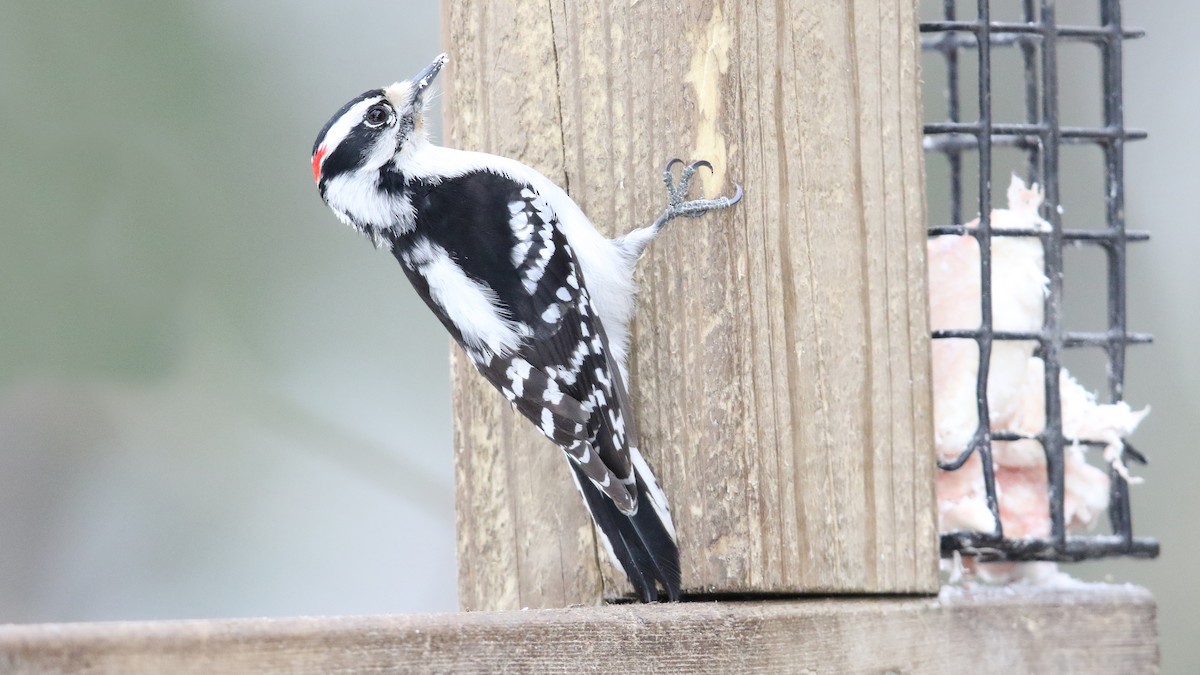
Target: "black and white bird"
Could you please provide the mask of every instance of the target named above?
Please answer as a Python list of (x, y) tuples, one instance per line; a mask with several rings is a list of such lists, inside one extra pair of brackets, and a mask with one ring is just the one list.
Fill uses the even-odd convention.
[(640, 451), (629, 399), (626, 364), (635, 293), (633, 274), (638, 257), (669, 220), (729, 207), (741, 199), (740, 186), (732, 197), (685, 201), (692, 175), (707, 162), (685, 165), (676, 184), (672, 173), (679, 160), (672, 161), (663, 173), (669, 196), (667, 208), (653, 224), (612, 240), (601, 235), (566, 192), (531, 167), (503, 157), (440, 147), (429, 142), (423, 116), (430, 85), (448, 60), (444, 53), (413, 79), (363, 93), (337, 111), (320, 132), (313, 147), (312, 168), (321, 197), (340, 220), (392, 253), (421, 297), (462, 348), (481, 374), (566, 454), (577, 485), (612, 557), (622, 567), (642, 601), (657, 601), (660, 587), (671, 601), (679, 599), (681, 582), (676, 535), (665, 496)]

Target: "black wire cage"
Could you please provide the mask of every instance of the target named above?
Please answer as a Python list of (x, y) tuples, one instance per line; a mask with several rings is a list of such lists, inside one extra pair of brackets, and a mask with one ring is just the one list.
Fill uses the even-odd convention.
[[(1156, 540), (1133, 536), (1128, 482), (1116, 466), (1109, 465), (1110, 489), (1108, 512), (1112, 534), (1068, 535), (1064, 514), (1064, 445), (1059, 375), (1066, 350), (1100, 349), (1107, 359), (1107, 394), (1111, 402), (1122, 401), (1126, 346), (1150, 342), (1150, 335), (1130, 332), (1126, 325), (1126, 244), (1147, 239), (1149, 234), (1125, 229), (1124, 176), (1125, 142), (1145, 139), (1145, 132), (1125, 127), (1122, 94), (1122, 52), (1124, 40), (1142, 37), (1142, 32), (1123, 28), (1119, 0), (1097, 0), (1100, 21), (1095, 25), (1062, 25), (1057, 22), (1055, 0), (1007, 0), (1003, 11), (1021, 13), (1017, 20), (993, 21), (989, 0), (979, 0), (960, 7), (955, 0), (942, 0), (938, 18), (920, 23), (922, 49), (944, 59), (946, 120), (924, 126), (926, 154), (942, 157), (949, 167), (949, 224), (929, 227), (929, 235), (970, 235), (978, 241), (981, 303), (979, 329), (934, 331), (933, 339), (973, 339), (979, 348), (976, 393), (979, 425), (970, 443), (955, 460), (938, 463), (943, 471), (959, 470), (975, 452), (980, 456), (987, 505), (996, 525), (992, 532), (955, 531), (942, 534), (941, 551), (945, 558), (957, 552), (985, 561), (1074, 561), (1117, 555), (1154, 558), (1160, 549)], [(991, 281), (992, 237), (1040, 237), (1048, 284), (1042, 329), (1034, 332), (1002, 332), (993, 329)], [(991, 427), (987, 383), (993, 342), (1000, 340), (1032, 340), (1044, 364), (1046, 428), (1034, 437)], [(1006, 538), (997, 497), (992, 441), (1037, 440), (1045, 452), (1051, 534), (1046, 538)], [(1106, 226), (1064, 230), (1060, 205), (1060, 149), (1071, 144), (1097, 145), (1103, 153)], [(1063, 251), (1068, 246), (1101, 248), (1107, 267), (1107, 330), (1096, 332), (1069, 330), (1063, 319)], [(997, 229), (991, 226), (993, 148), (1015, 149), (1022, 154), (1028, 181), (1041, 184), (1045, 192), (1040, 214), (1051, 226), (1050, 231)], [(1072, 43), (1093, 44), (1100, 52), (1103, 122), (1100, 126), (1063, 126), (1059, 114), (1059, 46)], [(1023, 72), (1023, 121), (993, 118), (993, 55), (1011, 58), (1018, 54)], [(977, 74), (978, 119), (964, 119), (964, 98), (963, 81)], [(967, 171), (978, 169), (978, 204), (964, 204), (972, 195)], [(964, 209), (977, 207), (979, 221), (976, 227), (963, 226)], [(1123, 459), (1143, 463), (1145, 458), (1126, 443)], [(974, 60), (978, 73), (966, 71)]]

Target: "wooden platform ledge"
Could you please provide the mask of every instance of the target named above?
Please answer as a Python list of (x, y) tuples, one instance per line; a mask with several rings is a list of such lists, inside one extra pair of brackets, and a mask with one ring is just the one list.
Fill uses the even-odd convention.
[(815, 672), (825, 673), (1156, 672), (1158, 662), (1154, 600), (1147, 591), (1134, 587), (1091, 585), (1077, 589), (945, 591), (940, 598), (900, 598), (822, 599), (614, 606), (567, 609), (396, 616), (58, 624), (0, 626), (0, 673), (206, 673), (277, 672), (317, 674), (407, 672), (686, 672), (695, 673)]

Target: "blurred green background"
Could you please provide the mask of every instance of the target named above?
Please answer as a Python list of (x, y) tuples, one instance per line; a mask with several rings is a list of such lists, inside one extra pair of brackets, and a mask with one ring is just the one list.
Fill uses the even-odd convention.
[[(446, 336), (413, 294), (394, 261), (333, 220), (312, 187), (309, 154), (315, 133), (334, 110), (357, 93), (413, 74), (441, 49), (437, 2), (239, 3), (228, 0), (71, 2), (0, 2), (0, 488), (0, 622), (434, 611), (455, 609), (454, 526)], [(1200, 6), (1188, 2), (1126, 3), (1126, 24), (1146, 27), (1149, 37), (1126, 45), (1126, 123), (1151, 130), (1151, 139), (1127, 146), (1128, 226), (1153, 231), (1153, 241), (1130, 247), (1130, 328), (1156, 334), (1156, 345), (1130, 350), (1126, 394), (1131, 403), (1155, 408), (1133, 440), (1153, 458), (1133, 496), (1137, 531), (1163, 540), (1164, 556), (1156, 562), (1105, 561), (1068, 568), (1075, 575), (1147, 585), (1159, 600), (1165, 672), (1200, 673), (1200, 590), (1191, 569), (1200, 547), (1191, 518), (1200, 513), (1200, 458), (1185, 445), (1200, 404), (1198, 229), (1186, 201), (1200, 173), (1193, 73), (1200, 72)], [(1061, 52), (1064, 124), (1097, 124), (1100, 112), (1098, 52), (1073, 46)], [(1095, 150), (1065, 158), (1063, 200), (1069, 227), (1097, 226), (1103, 217), (1101, 155)], [(1096, 256), (1067, 254), (1068, 320), (1085, 329), (1103, 318), (1103, 281)], [(997, 58), (994, 88), (1020, 94), (1018, 62)], [(928, 117), (936, 120), (945, 75), (926, 60)], [(1095, 22), (1095, 3), (1076, 0), (1059, 8), (1063, 21)], [(939, 213), (944, 170), (930, 166), (931, 217)], [(1000, 152), (995, 167), (1000, 187), (1020, 163)], [(1079, 362), (1071, 367), (1093, 386), (1104, 364)], [(996, 1), (999, 18), (1015, 18), (1020, 3)], [(998, 93), (997, 109), (1022, 109)], [(941, 3), (922, 1), (930, 17)]]
[(126, 2), (4, 2), (0, 18), (0, 199), (4, 219), (0, 270), (0, 622), (448, 610), (456, 609), (447, 337), (411, 291), (395, 261), (334, 220), (315, 193), (309, 160), (312, 142), (325, 119), (351, 96), (416, 72), (440, 50), (437, 3)]

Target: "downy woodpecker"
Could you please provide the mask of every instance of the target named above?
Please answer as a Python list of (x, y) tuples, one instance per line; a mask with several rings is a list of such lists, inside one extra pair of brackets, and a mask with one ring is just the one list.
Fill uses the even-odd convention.
[(657, 601), (660, 586), (670, 600), (679, 599), (681, 580), (676, 536), (666, 499), (641, 453), (628, 396), (627, 353), (635, 295), (633, 269), (642, 252), (669, 220), (729, 207), (741, 199), (740, 186), (732, 197), (685, 201), (691, 178), (706, 162), (687, 164), (674, 179), (675, 159), (664, 170), (669, 206), (654, 223), (612, 240), (603, 237), (566, 192), (534, 169), (508, 158), (435, 146), (428, 139), (423, 117), (429, 87), (448, 59), (444, 53), (413, 79), (363, 93), (338, 110), (320, 132), (313, 147), (312, 169), (321, 197), (339, 219), (394, 255), (419, 295), (456, 340), (479, 372), (566, 454), (574, 479), (613, 559), (622, 567), (642, 601)]

